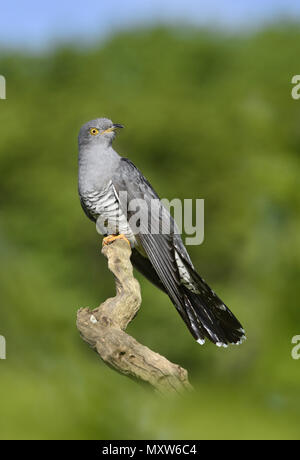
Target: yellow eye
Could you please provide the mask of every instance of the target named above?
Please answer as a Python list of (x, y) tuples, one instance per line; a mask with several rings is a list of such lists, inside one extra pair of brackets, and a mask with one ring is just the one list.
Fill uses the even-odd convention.
[(90, 134), (93, 135), (97, 135), (99, 132), (99, 130), (95, 128), (90, 128)]

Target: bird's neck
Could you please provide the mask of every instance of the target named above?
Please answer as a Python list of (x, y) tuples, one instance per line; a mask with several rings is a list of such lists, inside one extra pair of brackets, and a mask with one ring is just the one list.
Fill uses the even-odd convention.
[(79, 191), (83, 194), (93, 191), (100, 191), (107, 185), (117, 167), (120, 160), (120, 157), (111, 146), (105, 148), (105, 149), (86, 146), (80, 148), (79, 157)]

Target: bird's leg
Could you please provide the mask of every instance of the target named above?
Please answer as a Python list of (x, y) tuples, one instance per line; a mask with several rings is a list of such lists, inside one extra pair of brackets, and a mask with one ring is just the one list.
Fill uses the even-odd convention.
[(131, 246), (129, 241), (124, 234), (121, 234), (117, 235), (110, 235), (104, 238), (103, 237), (102, 246), (111, 244), (111, 243), (117, 239), (123, 239)]

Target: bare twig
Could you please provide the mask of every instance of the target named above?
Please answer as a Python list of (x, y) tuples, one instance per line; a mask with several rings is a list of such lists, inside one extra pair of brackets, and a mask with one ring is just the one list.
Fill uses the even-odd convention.
[(137, 342), (134, 338), (123, 332), (138, 312), (141, 302), (141, 296), (139, 283), (134, 277), (130, 259), (131, 249), (125, 240), (116, 240), (111, 244), (103, 247), (102, 252), (108, 260), (108, 267), (114, 275), (116, 284), (116, 296), (108, 299), (102, 304), (92, 311), (88, 308), (81, 308), (77, 314), (77, 326), (83, 339), (95, 349), (105, 363), (111, 366), (121, 373), (149, 383), (160, 393), (179, 393), (192, 388), (188, 380), (187, 371), (178, 365), (172, 363), (162, 356)]

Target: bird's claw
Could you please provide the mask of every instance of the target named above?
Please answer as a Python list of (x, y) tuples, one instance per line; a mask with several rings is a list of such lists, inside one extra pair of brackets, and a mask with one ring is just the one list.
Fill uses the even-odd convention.
[(104, 238), (103, 237), (102, 246), (108, 245), (112, 243), (116, 240), (118, 239), (122, 239), (126, 241), (129, 245), (131, 247), (129, 240), (128, 240), (124, 234), (121, 234), (117, 235), (110, 235)]

